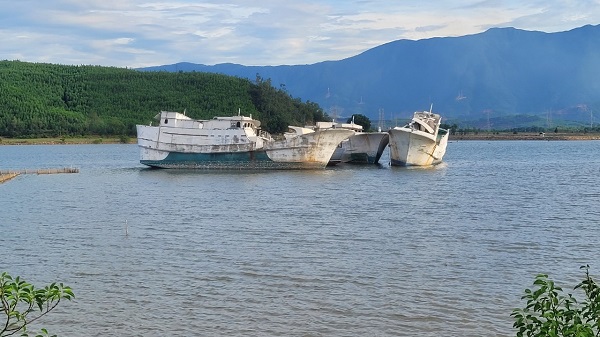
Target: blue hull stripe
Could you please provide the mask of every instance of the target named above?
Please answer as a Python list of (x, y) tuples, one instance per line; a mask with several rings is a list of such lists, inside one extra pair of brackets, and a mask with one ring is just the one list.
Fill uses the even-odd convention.
[(182, 153), (172, 152), (163, 160), (154, 161), (152, 160), (140, 160), (141, 163), (152, 167), (167, 168), (184, 168), (207, 169), (290, 169), (313, 168), (320, 167), (320, 165), (313, 163), (295, 163), (275, 162), (269, 158), (265, 151), (249, 151), (251, 152), (228, 153)]

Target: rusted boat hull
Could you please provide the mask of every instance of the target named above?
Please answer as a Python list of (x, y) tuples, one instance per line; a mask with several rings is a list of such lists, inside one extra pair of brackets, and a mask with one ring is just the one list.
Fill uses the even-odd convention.
[(358, 133), (349, 138), (341, 143), (339, 148), (342, 152), (338, 160), (343, 163), (364, 164), (377, 164), (389, 142), (389, 134), (386, 132), (373, 132), (371, 133)]
[(425, 132), (412, 130), (408, 128), (394, 128), (389, 131), (390, 158), (392, 166), (427, 166), (437, 164), (441, 162), (446, 151), (448, 136), (447, 132), (442, 132), (436, 137)]
[(140, 148), (140, 162), (145, 165), (153, 167), (164, 168), (224, 169), (254, 169), (258, 170), (275, 169), (309, 169), (322, 168), (326, 166), (337, 145), (343, 140), (354, 134), (348, 130), (326, 130), (298, 136), (291, 139), (266, 141), (240, 144), (206, 145), (197, 145), (201, 142), (195, 138), (204, 137), (200, 132), (195, 136), (188, 131), (185, 136), (162, 132), (159, 127), (144, 126), (138, 125), (138, 144)]

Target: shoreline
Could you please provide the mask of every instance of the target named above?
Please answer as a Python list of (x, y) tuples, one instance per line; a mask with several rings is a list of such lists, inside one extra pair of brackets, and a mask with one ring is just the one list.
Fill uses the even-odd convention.
[(8, 138), (0, 137), (0, 146), (5, 145), (72, 145), (95, 144), (133, 144), (137, 143), (137, 139), (134, 137), (128, 137), (124, 140), (120, 137), (110, 136), (112, 137), (89, 137), (57, 138)]
[[(547, 133), (543, 134), (535, 133), (516, 133), (518, 134), (498, 132), (494, 133), (481, 132), (476, 134), (474, 133), (450, 135), (449, 141), (488, 140), (547, 140), (545, 141), (558, 140), (566, 141), (575, 140), (600, 140), (600, 133)], [(73, 145), (96, 144), (136, 144), (138, 140), (134, 137), (128, 137), (125, 139), (114, 137), (84, 137), (62, 138), (6, 138), (0, 137), (0, 146), (5, 145)]]
[(530, 140), (553, 141), (591, 140), (600, 140), (600, 133), (547, 133), (543, 134), (535, 133), (519, 133), (515, 134), (511, 133), (480, 133), (478, 134), (450, 135), (449, 141), (468, 140), (512, 140), (516, 141), (521, 140)]

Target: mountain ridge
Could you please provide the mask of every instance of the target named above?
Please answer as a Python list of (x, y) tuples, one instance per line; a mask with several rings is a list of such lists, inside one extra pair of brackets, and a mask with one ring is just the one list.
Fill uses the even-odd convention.
[(505, 119), (515, 115), (536, 115), (542, 124), (549, 121), (568, 120), (589, 124), (590, 111), (600, 109), (600, 80), (596, 74), (600, 74), (600, 25), (587, 25), (566, 31), (553, 33), (523, 30), (511, 27), (489, 29), (484, 32), (456, 37), (436, 37), (419, 40), (403, 39), (389, 42), (344, 59), (303, 65), (247, 66), (228, 63), (205, 65), (186, 62), (138, 69), (145, 71), (196, 71), (220, 73), (253, 80), (257, 76), (270, 79), (274, 86), (285, 88), (293, 96), (318, 103), (330, 116), (343, 117), (358, 113), (377, 119), (382, 111), (384, 119), (408, 118), (415, 110), (429, 109), (430, 104), (448, 120), (477, 121), (484, 124), (491, 116)]

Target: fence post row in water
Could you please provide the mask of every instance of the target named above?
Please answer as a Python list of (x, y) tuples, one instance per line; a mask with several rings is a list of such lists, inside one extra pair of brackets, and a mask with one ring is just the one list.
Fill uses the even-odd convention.
[(31, 169), (9, 170), (0, 170), (0, 183), (7, 181), (19, 175), (24, 174), (48, 174), (71, 173), (79, 173), (79, 168), (56, 168), (54, 169)]

